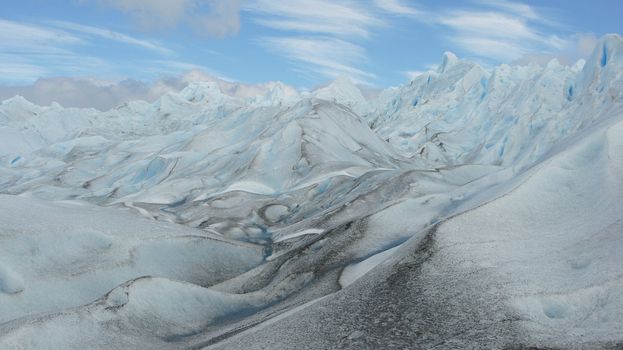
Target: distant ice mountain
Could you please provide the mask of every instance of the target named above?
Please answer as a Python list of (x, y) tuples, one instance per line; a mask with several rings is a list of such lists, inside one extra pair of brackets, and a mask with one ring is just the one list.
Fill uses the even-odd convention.
[(484, 164), (523, 165), (532, 164), (540, 159), (559, 141), (598, 121), (617, 113), (620, 106), (617, 102), (621, 95), (621, 72), (623, 67), (620, 56), (621, 36), (611, 35), (604, 38), (587, 64), (580, 70), (581, 64), (571, 67), (564, 66), (554, 59), (545, 66), (514, 66), (502, 65), (489, 72), (471, 62), (457, 59), (454, 55), (446, 53), (438, 71), (425, 73), (417, 77), (408, 85), (383, 92), (377, 101), (375, 111), (368, 116), (373, 128), (406, 156), (421, 157), (438, 166), (469, 163)]
[(341, 76), (328, 85), (312, 92), (312, 95), (317, 98), (338, 103), (347, 107), (357, 114), (362, 115), (366, 114), (369, 110), (370, 107), (367, 100), (364, 97), (360, 89), (346, 76)]
[(500, 66), (490, 71), (446, 52), (437, 71), (421, 74), (408, 84), (383, 91), (376, 99), (365, 100), (359, 88), (344, 76), (316, 91), (300, 93), (281, 83), (269, 83), (255, 88), (221, 81), (192, 82), (179, 92), (169, 92), (152, 103), (134, 101), (108, 111), (35, 105), (18, 96), (0, 103), (0, 348), (163, 348), (281, 349), (300, 348), (547, 348), (617, 348), (623, 346), (623, 277), (617, 269), (621, 264), (623, 205), (623, 40), (618, 34), (602, 37), (591, 58), (568, 68), (554, 60), (545, 66)]

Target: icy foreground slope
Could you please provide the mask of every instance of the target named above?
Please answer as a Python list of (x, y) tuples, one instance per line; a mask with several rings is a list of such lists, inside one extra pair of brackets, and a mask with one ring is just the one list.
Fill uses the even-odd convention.
[(620, 348), (623, 344), (623, 275), (622, 271), (623, 225), (623, 117), (615, 122), (592, 131), (568, 148), (516, 180), (511, 190), (499, 198), (434, 226), (413, 237), (370, 273), (350, 286), (266, 327), (250, 329), (213, 348), (259, 349), (270, 343), (272, 348), (405, 348), (482, 349), (535, 348), (587, 349)]
[(224, 94), (215, 83), (193, 83), (179, 93), (167, 94), (153, 104), (135, 101), (109, 111), (34, 106), (19, 96), (0, 104), (0, 192), (0, 286), (0, 348), (104, 348), (389, 348), (615, 348), (623, 345), (623, 304), (621, 264), (623, 205), (623, 39), (613, 34), (602, 39), (587, 63), (568, 68), (553, 61), (545, 67), (500, 67), (491, 72), (447, 53), (437, 73), (426, 73), (405, 86), (387, 90), (377, 100), (365, 101), (356, 87), (343, 78), (313, 93), (298, 95), (275, 83), (265, 95), (243, 98)]

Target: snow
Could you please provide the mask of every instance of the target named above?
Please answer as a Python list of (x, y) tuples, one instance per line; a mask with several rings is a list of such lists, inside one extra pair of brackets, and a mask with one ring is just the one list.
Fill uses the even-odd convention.
[(323, 233), (325, 231), (322, 229), (314, 228), (310, 228), (308, 229), (307, 229), (289, 234), (284, 235), (279, 237), (275, 240), (273, 241), (276, 243), (288, 240), (294, 238), (303, 236), (308, 235), (315, 235)]
[(508, 296), (510, 304), (522, 318), (521, 323), (535, 338), (564, 348), (580, 341), (589, 342), (618, 341), (623, 327), (620, 322), (623, 308), (623, 278), (619, 272), (623, 259), (619, 253), (623, 247), (623, 240), (620, 234), (623, 224), (623, 182), (620, 175), (623, 168), (623, 123), (620, 118), (616, 124), (595, 130), (558, 155), (529, 173), (519, 186), (503, 197), (444, 223), (439, 229), (442, 245), (469, 269), (487, 268), (492, 278), (503, 281), (503, 293)]
[(269, 206), (265, 209), (264, 214), (267, 219), (272, 222), (277, 222), (287, 216), (289, 212), (289, 208), (287, 206), (278, 204), (274, 204)]
[(346, 267), (342, 272), (339, 279), (339, 283), (343, 289), (345, 288), (363, 276), (368, 272), (381, 263), (393, 254), (400, 246), (395, 247), (376, 254), (358, 263), (353, 264)]
[(117, 209), (97, 207), (86, 203), (79, 204), (68, 202), (49, 203), (33, 198), (0, 195), (0, 219), (2, 223), (0, 253), (1, 258), (0, 267), (0, 322), (43, 312), (57, 312), (91, 302), (121, 283), (140, 276), (151, 275), (173, 278), (207, 286), (244, 272), (260, 263), (262, 259), (262, 248), (251, 245), (232, 241), (197, 230), (141, 218)]
[(22, 292), (25, 288), (23, 278), (18, 274), (3, 264), (0, 264), (0, 292), (7, 294), (14, 294)]
[(275, 190), (267, 185), (259, 182), (253, 181), (240, 181), (230, 185), (224, 192), (240, 191), (247, 192), (255, 194), (263, 194), (267, 195), (274, 194)]
[(339, 103), (347, 107), (357, 114), (362, 115), (368, 112), (368, 102), (362, 94), (360, 89), (346, 76), (341, 76), (328, 85), (312, 92), (312, 95), (317, 98)]
[(113, 290), (101, 300), (82, 308), (44, 318), (36, 319), (33, 323), (14, 329), (10, 329), (0, 341), (0, 346), (7, 348), (28, 344), (36, 348), (79, 348), (86, 342), (90, 348), (98, 349), (125, 344), (144, 347), (162, 345), (168, 338), (180, 334), (191, 334), (219, 319), (256, 306), (253, 298), (222, 293), (190, 284), (158, 278), (141, 278), (123, 285)]

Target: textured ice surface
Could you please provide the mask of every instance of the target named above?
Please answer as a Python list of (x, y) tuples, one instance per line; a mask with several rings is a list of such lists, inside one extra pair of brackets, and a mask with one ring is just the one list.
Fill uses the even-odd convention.
[(620, 348), (623, 343), (623, 277), (620, 273), (623, 223), (623, 39), (615, 34), (601, 39), (590, 59), (568, 68), (554, 60), (545, 66), (502, 66), (489, 70), (446, 52), (438, 70), (420, 75), (403, 87), (388, 89), (372, 100), (366, 100), (346, 77), (313, 92), (301, 94), (278, 82), (256, 88), (261, 94), (236, 94), (215, 83), (193, 83), (180, 92), (167, 94), (154, 103), (131, 102), (109, 111), (36, 106), (18, 96), (0, 104), (0, 349), (215, 348), (232, 349), (353, 348), (475, 348), (498, 349), (535, 348)]

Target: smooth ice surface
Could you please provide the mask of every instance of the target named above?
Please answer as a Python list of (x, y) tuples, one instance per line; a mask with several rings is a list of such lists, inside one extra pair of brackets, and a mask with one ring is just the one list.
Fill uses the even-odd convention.
[(470, 270), (487, 269), (491, 279), (503, 284), (502, 290), (507, 297), (509, 305), (520, 317), (519, 323), (531, 337), (530, 341), (537, 345), (542, 341), (563, 348), (573, 347), (580, 343), (619, 342), (623, 329), (623, 277), (620, 270), (623, 258), (620, 253), (623, 248), (623, 176), (623, 120), (614, 125), (596, 130), (528, 174), (520, 185), (499, 199), (442, 224), (438, 230), (439, 244), (446, 247), (446, 254), (451, 254), (462, 263), (461, 267)]
[(35, 198), (0, 195), (0, 219), (2, 223), (0, 253), (0, 322), (45, 312), (56, 312), (90, 302), (100, 297), (116, 286), (134, 278), (151, 275), (166, 277), (207, 286), (217, 283), (237, 275), (259, 264), (262, 260), (262, 248), (241, 242), (229, 241), (221, 237), (186, 227), (141, 218), (128, 211), (97, 207), (89, 204), (65, 202), (57, 203), (44, 202)]

